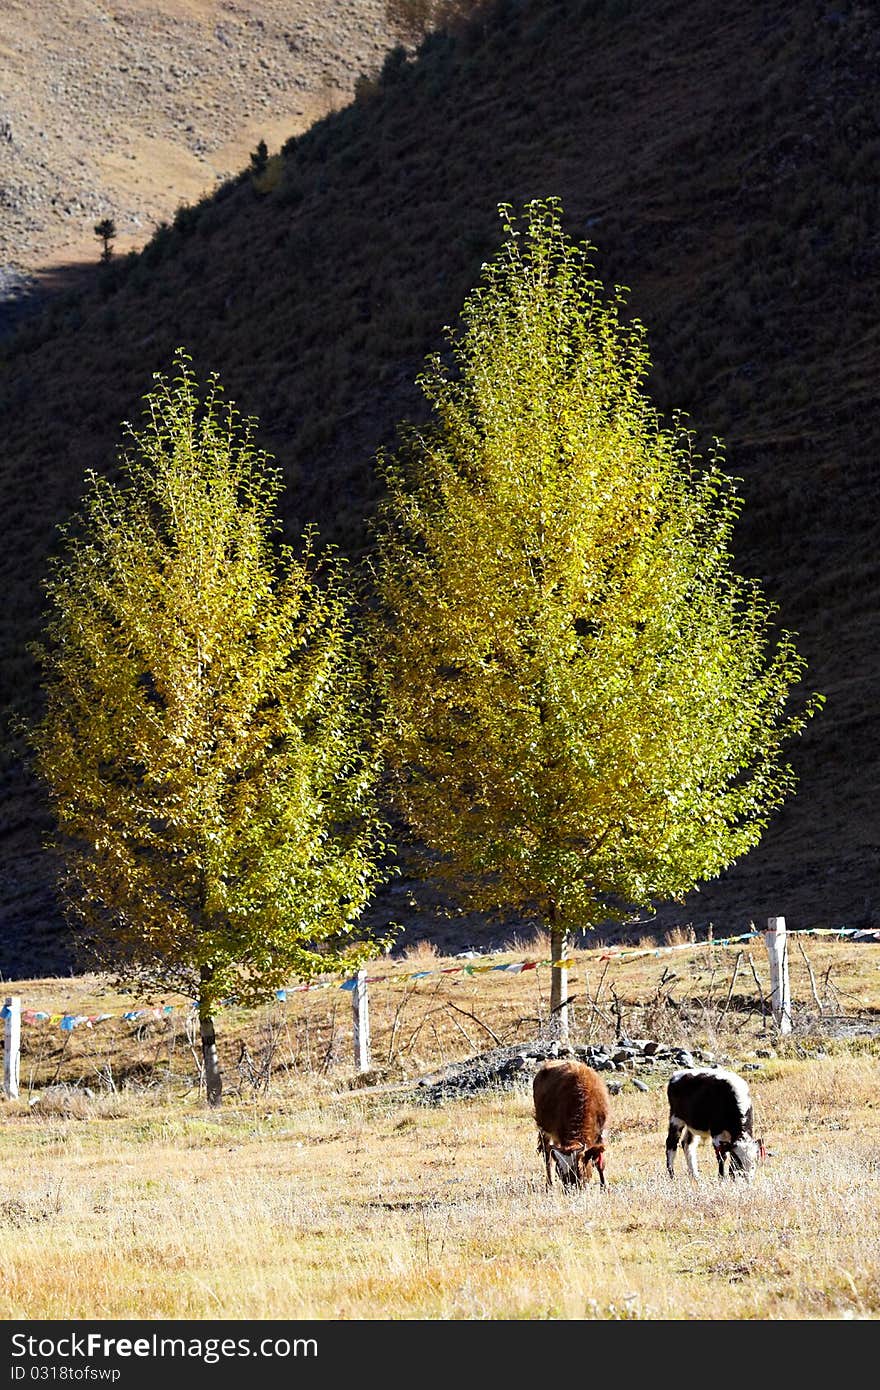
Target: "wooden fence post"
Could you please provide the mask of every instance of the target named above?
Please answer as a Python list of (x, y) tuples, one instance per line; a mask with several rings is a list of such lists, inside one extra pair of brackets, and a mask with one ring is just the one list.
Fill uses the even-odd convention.
[(4, 1090), (9, 1099), (18, 1099), (19, 1091), (21, 1000), (19, 996), (7, 996), (2, 1013), (5, 1024), (4, 1071)]
[(371, 1070), (371, 1054), (366, 970), (362, 969), (357, 972), (355, 986), (352, 992), (354, 1053), (356, 1069), (362, 1073)]
[(774, 1018), (781, 1034), (789, 1034), (792, 1028), (787, 940), (785, 917), (770, 917), (764, 937), (769, 959), (771, 987), (771, 1007)]

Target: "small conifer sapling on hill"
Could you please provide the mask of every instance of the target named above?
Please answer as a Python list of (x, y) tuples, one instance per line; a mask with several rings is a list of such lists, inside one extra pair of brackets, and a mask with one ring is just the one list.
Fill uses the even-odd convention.
[(503, 244), (464, 305), (460, 329), (449, 332), (449, 354), (429, 358), (419, 383), (431, 408), (427, 424), (401, 428), (399, 448), (378, 458), (386, 493), (377, 521), (375, 572), (381, 611), (380, 636), (394, 805), (416, 844), (424, 846), (426, 871), (439, 875), (474, 910), (536, 913), (551, 935), (551, 1013), (562, 1036), (568, 1033), (566, 958), (572, 931), (630, 918), (636, 909), (680, 899), (752, 849), (795, 782), (783, 748), (822, 703), (816, 694), (791, 707), (806, 666), (757, 582), (737, 574), (730, 543), (740, 504), (717, 443), (705, 462), (680, 418), (665, 426), (643, 390), (649, 363), (644, 328), (623, 318), (623, 291), (607, 295), (593, 273), (591, 246), (567, 238), (558, 199), (530, 202), (522, 225), (503, 207)]
[(114, 220), (108, 217), (101, 220), (94, 227), (94, 234), (102, 241), (101, 261), (105, 263), (109, 262), (113, 253), (112, 241), (116, 238), (117, 232)]
[(279, 474), (254, 444), (254, 421), (242, 421), (213, 377), (202, 399), (188, 359), (181, 349), (170, 381), (158, 375), (140, 430), (129, 427), (118, 482), (92, 475), (80, 514), (64, 531), (66, 544), (50, 569), (44, 637), (37, 650), (43, 676), (44, 712), (31, 734), (36, 763), (55, 815), (65, 903), (93, 960), (114, 967), (125, 982), (184, 992), (198, 1005), (208, 1101), (219, 1104), (222, 1092), (213, 1015), (225, 999), (256, 1005), (292, 980), (355, 967), (380, 944), (358, 928), (358, 918), (381, 878), (387, 835), (378, 810), (376, 714), (353, 621), (351, 589), (343, 564), (307, 533), (299, 552), (275, 542)]

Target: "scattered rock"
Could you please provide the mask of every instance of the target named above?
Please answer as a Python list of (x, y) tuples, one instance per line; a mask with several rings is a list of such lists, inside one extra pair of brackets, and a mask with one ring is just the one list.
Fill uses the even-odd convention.
[[(664, 1067), (668, 1072), (695, 1065), (694, 1056), (699, 1056), (703, 1065), (714, 1066), (710, 1053), (666, 1045), (650, 1039), (620, 1041), (613, 1050), (605, 1043), (572, 1046), (549, 1040), (498, 1048), (423, 1077), (413, 1084), (428, 1103), (439, 1104), (451, 1099), (472, 1096), (486, 1089), (530, 1091), (533, 1074), (544, 1061), (575, 1056), (599, 1072), (624, 1074), (605, 1078), (611, 1095), (619, 1094), (628, 1080), (640, 1092), (647, 1092), (652, 1088), (634, 1072), (642, 1069), (661, 1079)], [(762, 1070), (759, 1063), (741, 1063), (739, 1070)]]
[[(253, 118), (257, 113), (272, 146), (354, 95), (358, 74), (376, 70), (397, 39), (381, 0), (298, 0), (304, 41), (293, 48), (289, 41), (289, 15), (273, 0), (240, 0), (221, 26), (196, 6), (149, 6), (116, 15), (109, 29), (98, 5), (35, 4), (24, 24), (18, 7), (0, 6), (0, 52), (15, 54), (14, 62), (4, 63), (0, 141), (4, 162), (3, 184), (21, 190), (0, 221), (0, 266), (30, 273), (46, 265), (99, 260), (91, 228), (111, 210), (119, 230), (118, 253), (140, 246), (149, 239), (142, 229), (171, 218), (181, 202), (195, 204), (210, 187), (212, 177), (229, 178), (247, 165)], [(136, 149), (136, 178), (125, 166)], [(58, 216), (61, 206), (69, 208), (69, 221)]]

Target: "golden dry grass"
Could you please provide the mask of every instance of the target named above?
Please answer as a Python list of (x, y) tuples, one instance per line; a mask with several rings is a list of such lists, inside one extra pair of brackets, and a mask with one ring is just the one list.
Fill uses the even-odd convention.
[[(799, 1018), (791, 1039), (778, 1038), (742, 1005), (722, 1021), (706, 997), (725, 1000), (735, 957), (724, 952), (722, 979), (713, 985), (706, 946), (673, 954), (613, 962), (615, 993), (634, 1014), (655, 994), (660, 973), (674, 960), (681, 1005), (694, 1008), (691, 1044), (721, 1043), (736, 1066), (759, 1057), (750, 1076), (760, 1128), (773, 1152), (751, 1187), (718, 1183), (711, 1155), (703, 1155), (700, 1183), (665, 1177), (665, 1070), (646, 1074), (650, 1090), (640, 1093), (626, 1079), (614, 1102), (607, 1194), (546, 1192), (535, 1144), (528, 1078), (513, 1092), (491, 1090), (431, 1107), (413, 1089), (359, 1087), (347, 1054), (328, 1065), (307, 1066), (303, 1048), (310, 1013), (314, 1062), (326, 1045), (335, 990), (292, 995), (267, 1091), (248, 1086), (227, 1060), (227, 1103), (209, 1112), (183, 1071), (167, 1065), (167, 1036), (151, 1075), (146, 1062), (114, 1091), (97, 1083), (46, 1091), (49, 1075), (0, 1109), (5, 1181), (0, 1207), (0, 1254), (6, 1274), (0, 1294), (1, 1318), (426, 1319), (874, 1319), (880, 1311), (880, 1232), (877, 1221), (880, 1133), (877, 1040), (833, 1040), (831, 1023), (807, 1028), (810, 987), (792, 971)], [(462, 964), (426, 954), (427, 980), (371, 987), (376, 1056), (384, 1057), (402, 998), (406, 1003), (398, 1080), (413, 1066), (420, 1046), (431, 1064), (472, 1051), (453, 1024), (452, 1000), (499, 1035), (541, 1004), (542, 972), (442, 976), (440, 970)], [(864, 1022), (878, 1005), (880, 953), (877, 948), (819, 941), (807, 947), (819, 987), (831, 955), (831, 980), (858, 998)], [(101, 992), (99, 977), (17, 985), (30, 1008), (56, 1001), (61, 988), (78, 1003)], [(95, 1072), (99, 1029), (74, 1033), (58, 1076), (68, 1082)], [(125, 1054), (146, 1046), (115, 1020), (103, 1025), (104, 1062), (121, 1078)], [(228, 1054), (244, 1040), (255, 1050), (264, 1019), (232, 1010), (221, 1019)], [(600, 952), (581, 952), (575, 974), (595, 994), (600, 973)], [(405, 1049), (406, 1034), (435, 1025), (437, 1037)], [(406, 961), (375, 967), (395, 977), (412, 966)], [(575, 1032), (583, 1038), (589, 1025), (581, 1009)], [(387, 1084), (394, 1066), (376, 1069)]]
[(0, 1211), (0, 1251), (7, 1274), (0, 1297), (3, 1318), (504, 1318), (873, 1318), (880, 1310), (880, 1236), (876, 1220), (880, 1126), (875, 1059), (840, 1056), (778, 1066), (753, 1087), (761, 1109), (771, 1124), (775, 1154), (750, 1188), (718, 1182), (705, 1159), (700, 1184), (665, 1178), (663, 1091), (623, 1091), (615, 1102), (607, 1195), (595, 1187), (574, 1196), (543, 1189), (543, 1169), (535, 1152), (528, 1091), (487, 1094), (434, 1109), (362, 1092), (341, 1097), (316, 1081), (277, 1101), (227, 1107), (220, 1115), (142, 1098), (109, 1117), (97, 1108), (87, 1119), (38, 1118), (10, 1106), (4, 1123), (7, 1179)]

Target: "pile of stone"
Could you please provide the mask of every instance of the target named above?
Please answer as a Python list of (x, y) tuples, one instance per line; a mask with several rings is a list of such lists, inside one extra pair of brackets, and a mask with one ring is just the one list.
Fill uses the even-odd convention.
[[(605, 1077), (609, 1091), (616, 1095), (628, 1083), (637, 1090), (646, 1091), (654, 1088), (647, 1078), (656, 1077), (664, 1084), (674, 1070), (699, 1066), (733, 1065), (732, 1059), (697, 1047), (690, 1049), (653, 1040), (622, 1037), (614, 1043), (592, 1043), (582, 1046), (567, 1045), (554, 1041), (529, 1043), (499, 1048), (420, 1078), (416, 1085), (418, 1098), (432, 1104), (469, 1096), (488, 1088), (504, 1091), (530, 1087), (534, 1073), (543, 1062), (557, 1058), (570, 1058), (583, 1061), (599, 1072), (613, 1074)], [(756, 1070), (759, 1064), (741, 1064), (739, 1070)]]

